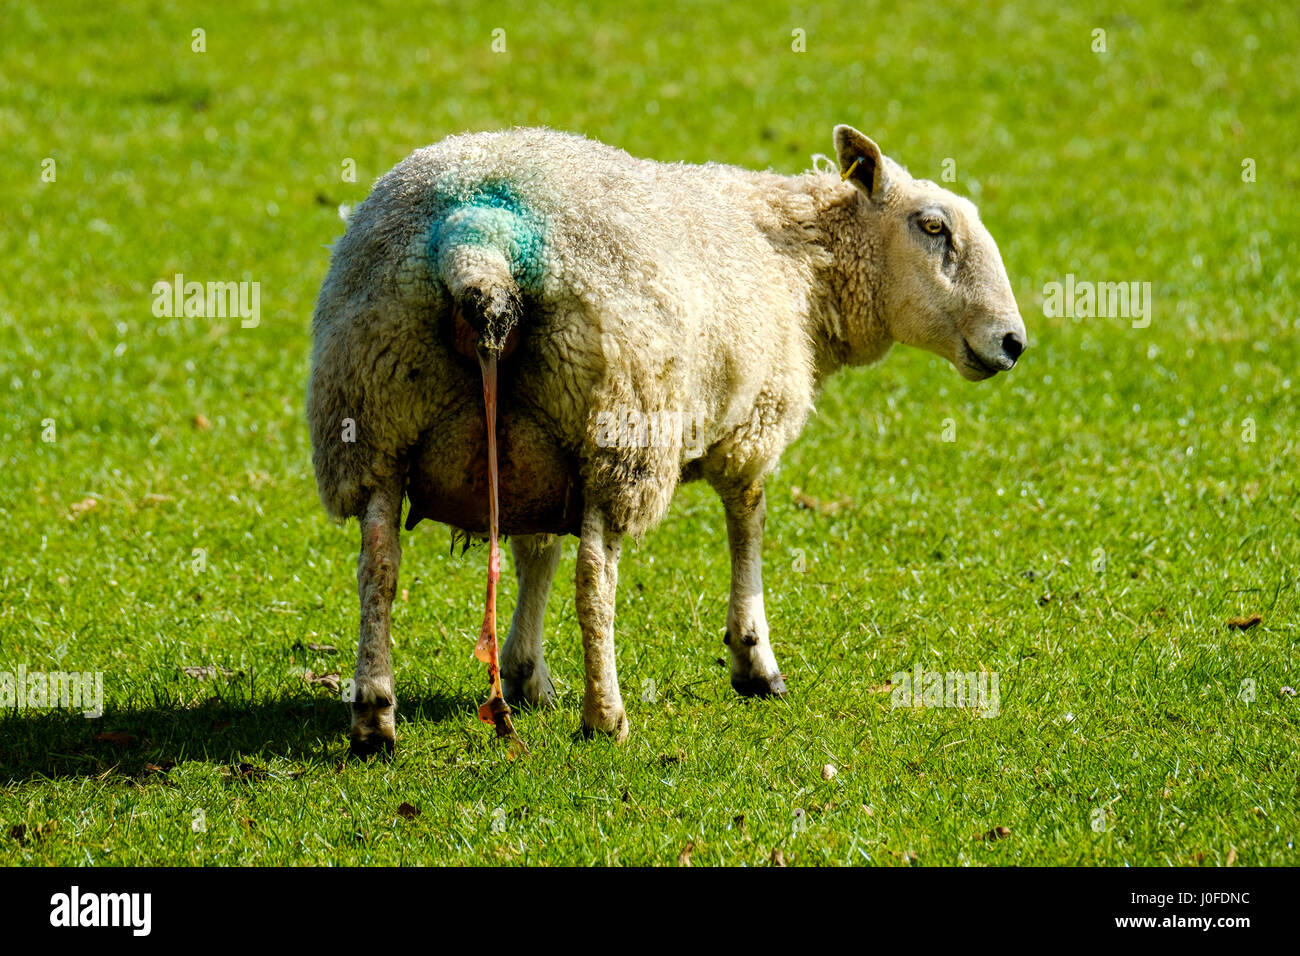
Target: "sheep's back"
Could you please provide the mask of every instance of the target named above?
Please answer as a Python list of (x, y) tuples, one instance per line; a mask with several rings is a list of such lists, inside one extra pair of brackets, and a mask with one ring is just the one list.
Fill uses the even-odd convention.
[[(727, 167), (654, 163), (579, 137), (540, 129), (455, 136), (414, 153), (378, 182), (337, 247), (314, 323), (318, 355), (352, 367), (322, 377), (350, 380), (352, 397), (386, 413), (374, 424), (395, 453), (429, 430), (449, 392), (476, 387), (437, 331), (451, 304), (437, 274), (438, 256), (451, 243), (500, 243), (527, 304), (525, 345), (517, 363), (517, 395), (547, 418), (560, 444), (581, 459), (585, 481), (598, 495), (626, 497), (626, 513), (644, 511), (656, 520), (692, 450), (681, 447), (611, 448), (597, 439), (596, 424), (602, 414), (678, 412), (701, 425), (703, 449), (743, 432), (759, 457), (773, 459), (792, 435), (776, 421), (768, 445), (751, 434), (759, 405), (789, 407), (800, 426), (811, 396), (810, 360), (802, 319), (807, 307), (809, 265), (782, 239), (782, 178)], [(374, 338), (386, 340), (383, 355), (375, 355)], [(744, 447), (733, 447), (727, 454), (744, 459)]]

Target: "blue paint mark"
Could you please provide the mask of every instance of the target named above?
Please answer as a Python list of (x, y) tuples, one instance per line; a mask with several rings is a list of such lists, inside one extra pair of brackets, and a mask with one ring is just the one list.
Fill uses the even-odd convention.
[(440, 250), (453, 245), (476, 244), (492, 246), (505, 256), (516, 282), (525, 293), (540, 292), (545, 234), (545, 221), (521, 196), (513, 184), (504, 180), (488, 180), (464, 185), (443, 182), (434, 187), (438, 211), (428, 242), (429, 257), (437, 263)]

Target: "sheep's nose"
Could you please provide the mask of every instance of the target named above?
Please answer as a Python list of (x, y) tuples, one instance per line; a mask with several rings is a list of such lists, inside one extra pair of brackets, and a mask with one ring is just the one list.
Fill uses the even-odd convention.
[(1013, 364), (1015, 363), (1024, 350), (1025, 344), (1021, 337), (1017, 333), (1009, 332), (1003, 337), (1002, 344), (1003, 351)]

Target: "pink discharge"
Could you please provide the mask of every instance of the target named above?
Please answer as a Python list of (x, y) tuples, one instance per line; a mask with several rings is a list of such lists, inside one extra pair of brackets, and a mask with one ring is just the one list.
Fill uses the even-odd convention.
[(498, 538), (499, 518), (498, 492), (499, 484), (496, 432), (497, 392), (497, 355), (489, 350), (480, 349), (477, 353), (483, 380), (486, 422), (489, 490), (489, 568), (485, 604), (485, 613), (480, 637), (474, 652), (476, 658), (488, 665), (490, 685), (488, 700), (477, 710), (480, 719), (495, 726), (499, 737), (513, 737), (515, 733), (509, 717), (510, 710), (503, 697), (500, 678), (496, 618), (497, 585), (500, 577), (500, 551)]

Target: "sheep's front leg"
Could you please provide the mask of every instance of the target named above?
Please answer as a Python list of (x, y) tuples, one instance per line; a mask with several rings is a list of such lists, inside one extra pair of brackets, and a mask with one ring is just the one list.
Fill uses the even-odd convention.
[(501, 674), (504, 694), (508, 703), (550, 704), (554, 702), (555, 690), (544, 660), (543, 647), (543, 629), (547, 602), (561, 553), (561, 539), (557, 536), (515, 536), (510, 539), (518, 586), (518, 595), (507, 640), (501, 656)]
[(611, 735), (621, 742), (628, 736), (628, 722), (618, 686), (615, 662), (614, 621), (618, 561), (621, 549), (621, 536), (607, 529), (602, 514), (590, 505), (584, 514), (576, 566), (576, 604), (583, 642), (585, 671), (585, 688), (582, 711), (582, 730), (586, 736), (598, 733)]
[(765, 517), (765, 498), (761, 481), (744, 487), (721, 492), (726, 515), (731, 562), (731, 584), (725, 641), (731, 652), (731, 682), (734, 689), (744, 696), (785, 696), (786, 688), (771, 647), (764, 606), (761, 565), (761, 548)]
[(351, 753), (362, 756), (393, 749), (395, 742), (395, 695), (390, 649), (390, 611), (396, 588), (401, 555), (399, 535), (401, 496), (387, 491), (375, 491), (361, 516), (361, 548), (358, 563), (358, 584), (360, 603), (360, 634), (352, 700)]

